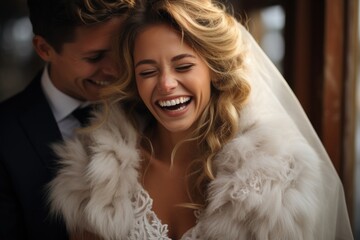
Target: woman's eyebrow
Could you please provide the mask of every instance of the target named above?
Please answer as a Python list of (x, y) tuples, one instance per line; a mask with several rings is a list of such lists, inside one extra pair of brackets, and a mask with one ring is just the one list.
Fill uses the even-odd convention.
[(186, 54), (181, 54), (173, 57), (171, 60), (172, 62), (188, 57), (195, 58), (195, 56), (190, 54), (184, 53)]
[[(190, 57), (191, 58), (197, 58), (193, 55), (189, 54), (182, 54), (175, 56), (172, 58), (171, 59), (172, 62), (180, 60), (184, 58)], [(135, 68), (139, 66), (139, 65), (146, 64), (156, 64), (156, 61), (151, 59), (145, 59), (141, 60), (135, 64)]]

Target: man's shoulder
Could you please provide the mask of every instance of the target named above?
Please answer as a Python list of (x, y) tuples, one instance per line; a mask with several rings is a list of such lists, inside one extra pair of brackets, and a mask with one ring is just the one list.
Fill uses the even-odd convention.
[(24, 107), (28, 106), (35, 99), (39, 98), (39, 95), (42, 95), (41, 85), (40, 80), (42, 71), (39, 71), (35, 77), (19, 92), (12, 96), (0, 102), (0, 112), (1, 114), (6, 113), (12, 113), (21, 111)]
[(0, 103), (0, 111), (1, 115), (4, 114), (8, 113), (8, 114), (20, 111), (25, 106), (23, 105), (27, 105), (27, 104), (30, 99), (30, 95), (29, 97), (27, 93), (26, 95), (26, 91), (28, 87), (25, 88), (25, 89), (7, 99)]
[[(40, 84), (34, 79), (33, 81), (28, 84), (25, 88), (18, 93), (11, 97), (5, 100), (0, 103), (0, 115), (2, 119), (6, 119), (4, 118), (10, 119), (25, 111), (31, 107), (36, 101), (39, 101), (39, 99), (44, 98), (45, 101), (45, 98), (41, 96), (43, 95)], [(2, 121), (1, 118), (0, 121)]]

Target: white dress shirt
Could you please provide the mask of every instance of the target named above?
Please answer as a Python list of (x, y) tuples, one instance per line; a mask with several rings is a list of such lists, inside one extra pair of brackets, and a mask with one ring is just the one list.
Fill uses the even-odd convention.
[(48, 70), (48, 64), (44, 69), (41, 79), (41, 84), (46, 98), (54, 115), (56, 121), (60, 131), (64, 139), (72, 138), (75, 129), (80, 127), (80, 123), (72, 114), (73, 111), (80, 106), (87, 105), (88, 103), (80, 101), (69, 96), (57, 89), (52, 82), (49, 75)]

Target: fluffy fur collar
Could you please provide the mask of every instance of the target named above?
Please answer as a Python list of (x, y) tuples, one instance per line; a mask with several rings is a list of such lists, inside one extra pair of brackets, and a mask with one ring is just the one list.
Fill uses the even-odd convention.
[[(216, 179), (210, 183), (208, 205), (198, 222), (202, 239), (304, 239), (309, 240), (314, 238), (314, 231), (319, 202), (316, 196), (317, 184), (321, 179), (319, 172), (320, 162), (316, 154), (308, 145), (288, 119), (273, 114), (265, 101), (260, 100), (261, 104), (250, 103), (241, 113), (240, 125), (241, 129), (236, 138), (225, 146), (216, 158), (215, 165), (218, 170)], [(138, 168), (141, 160), (136, 146), (137, 140), (135, 131), (120, 109), (113, 109), (107, 122), (99, 128), (89, 133), (80, 134), (74, 139), (55, 147), (62, 166), (57, 176), (50, 184), (50, 200), (53, 211), (63, 216), (69, 229), (85, 228), (102, 236), (106, 239), (124, 239), (133, 225), (134, 215), (130, 199), (132, 192), (138, 181)]]

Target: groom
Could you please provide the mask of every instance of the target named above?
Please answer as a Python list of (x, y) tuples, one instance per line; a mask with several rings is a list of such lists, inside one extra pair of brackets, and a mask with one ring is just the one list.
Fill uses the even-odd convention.
[(28, 0), (28, 7), (34, 34), (33, 45), (36, 52), (45, 61), (45, 66), (24, 91), (0, 104), (0, 240), (15, 239), (53, 240), (60, 239), (68, 239), (65, 227), (61, 219), (54, 220), (50, 215), (46, 197), (45, 185), (53, 178), (57, 168), (57, 163), (50, 146), (51, 144), (71, 137), (75, 128), (79, 127), (80, 123), (72, 113), (76, 109), (81, 108), (90, 102), (98, 100), (100, 90), (105, 86), (114, 82), (117, 77), (118, 71), (111, 53), (111, 45), (114, 35), (118, 32), (126, 12), (132, 5), (132, 1), (110, 0), (105, 1), (117, 3), (113, 9), (102, 9), (101, 0)]

